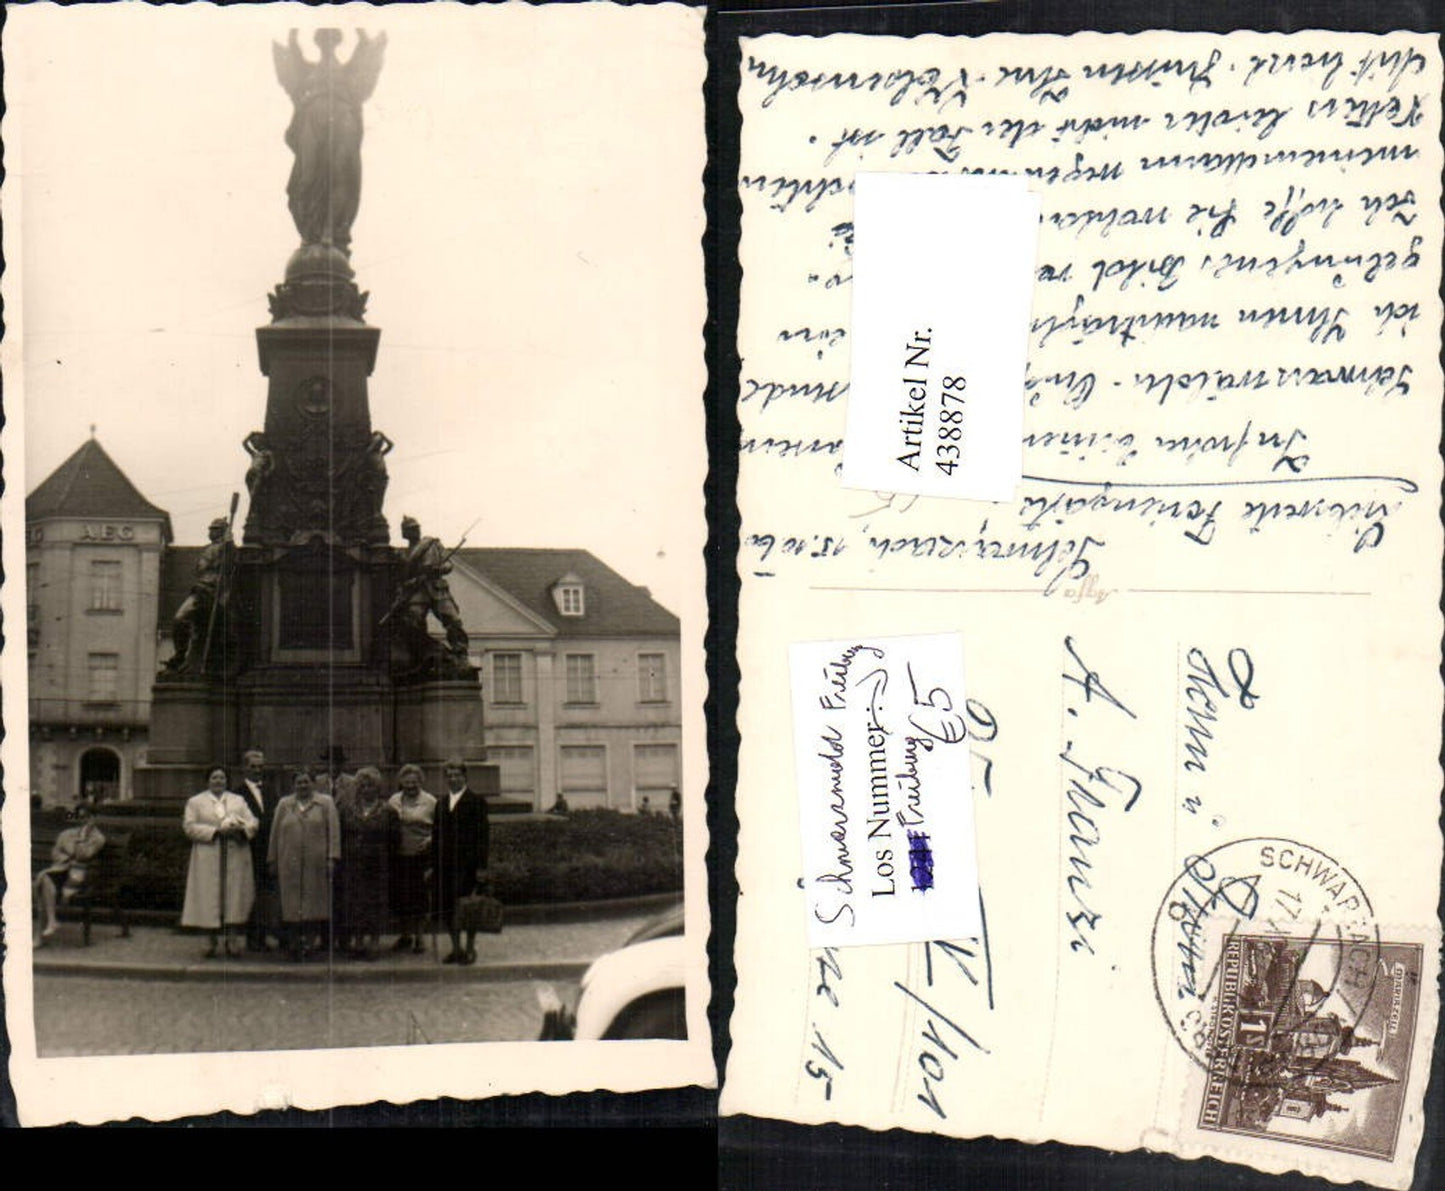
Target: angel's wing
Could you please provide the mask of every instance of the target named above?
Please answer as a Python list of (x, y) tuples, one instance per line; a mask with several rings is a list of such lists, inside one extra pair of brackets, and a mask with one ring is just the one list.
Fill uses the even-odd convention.
[(306, 61), (298, 41), (298, 31), (292, 28), (285, 46), (273, 42), (273, 55), (277, 76), (284, 89), (295, 99), (303, 90), (309, 65)]
[(387, 43), (387, 34), (383, 32), (372, 39), (364, 30), (359, 30), (357, 46), (345, 68), (352, 96), (359, 104), (369, 98), (375, 87), (382, 66), (384, 50)]

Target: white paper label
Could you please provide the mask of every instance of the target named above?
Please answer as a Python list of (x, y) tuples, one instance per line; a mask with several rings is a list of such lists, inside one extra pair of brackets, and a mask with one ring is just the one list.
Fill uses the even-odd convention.
[(791, 650), (795, 745), (809, 942), (812, 947), (953, 939), (979, 934), (981, 925), (970, 774), (969, 716), (965, 699), (962, 638), (956, 634), (798, 643)]
[(858, 173), (854, 197), (851, 375), (842, 473), (844, 486), (878, 491), (998, 501), (1012, 500), (1022, 472), (1022, 414), (1030, 307), (1041, 201), (1019, 176)]

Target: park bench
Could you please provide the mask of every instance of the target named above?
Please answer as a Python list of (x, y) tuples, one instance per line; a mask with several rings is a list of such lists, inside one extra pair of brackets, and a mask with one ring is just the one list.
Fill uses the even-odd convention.
[[(98, 911), (108, 913), (111, 921), (120, 927), (120, 937), (130, 937), (130, 919), (128, 906), (130, 877), (129, 851), (131, 832), (107, 823), (102, 829), (107, 837), (104, 847), (86, 866), (86, 878), (80, 889), (67, 901), (58, 902), (57, 914), (64, 920), (79, 919), (82, 925), (83, 946), (91, 946), (92, 925)], [(32, 879), (49, 866), (55, 836), (32, 838)]]

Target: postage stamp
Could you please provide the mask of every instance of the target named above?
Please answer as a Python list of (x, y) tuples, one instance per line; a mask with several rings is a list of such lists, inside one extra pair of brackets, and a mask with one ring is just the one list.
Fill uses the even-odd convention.
[(1406, 1096), (1420, 996), (1423, 950), (1419, 944), (1384, 942), (1366, 949), (1316, 935), (1231, 934), (1224, 942), (1209, 1034), (1208, 1066), (1197, 1123), (1200, 1129), (1274, 1139), (1390, 1160), (1394, 1157)]
[(1275, 837), (1240, 839), (1188, 859), (1161, 902), (1152, 938), (1152, 962), (1156, 999), (1176, 1041), (1197, 1065), (1212, 1073), (1217, 1049), (1211, 1024), (1222, 1000), (1228, 974), (1226, 945), (1239, 935), (1301, 940), (1314, 962), (1309, 973), (1346, 1024), (1358, 1026), (1373, 999), (1382, 952), (1378, 927), (1368, 895), (1344, 865), (1321, 850), (1298, 841)]

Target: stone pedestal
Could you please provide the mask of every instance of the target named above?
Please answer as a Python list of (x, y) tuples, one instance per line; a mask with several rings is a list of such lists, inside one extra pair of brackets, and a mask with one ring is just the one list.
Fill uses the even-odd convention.
[(147, 763), (153, 766), (182, 765), (200, 766), (222, 763), (236, 747), (236, 709), (234, 699), (223, 685), (202, 681), (158, 683), (153, 689)]
[(396, 726), (395, 730), (397, 742), (404, 742), (411, 751), (407, 758), (425, 766), (436, 765), (453, 755), (467, 762), (479, 762), (485, 760), (485, 750), (482, 740), (482, 705), (477, 682), (473, 680), (435, 680), (400, 689), (395, 696)]
[(386, 544), (390, 534), (380, 509), (386, 481), (384, 457), (391, 442), (372, 433), (366, 383), (375, 361), (380, 331), (348, 320), (298, 318), (257, 331), (261, 370), (270, 380), (264, 430), (246, 440), (254, 458), (247, 485), (252, 497), (244, 529), (247, 545), (288, 543), (310, 532), (319, 532), (332, 542)]

